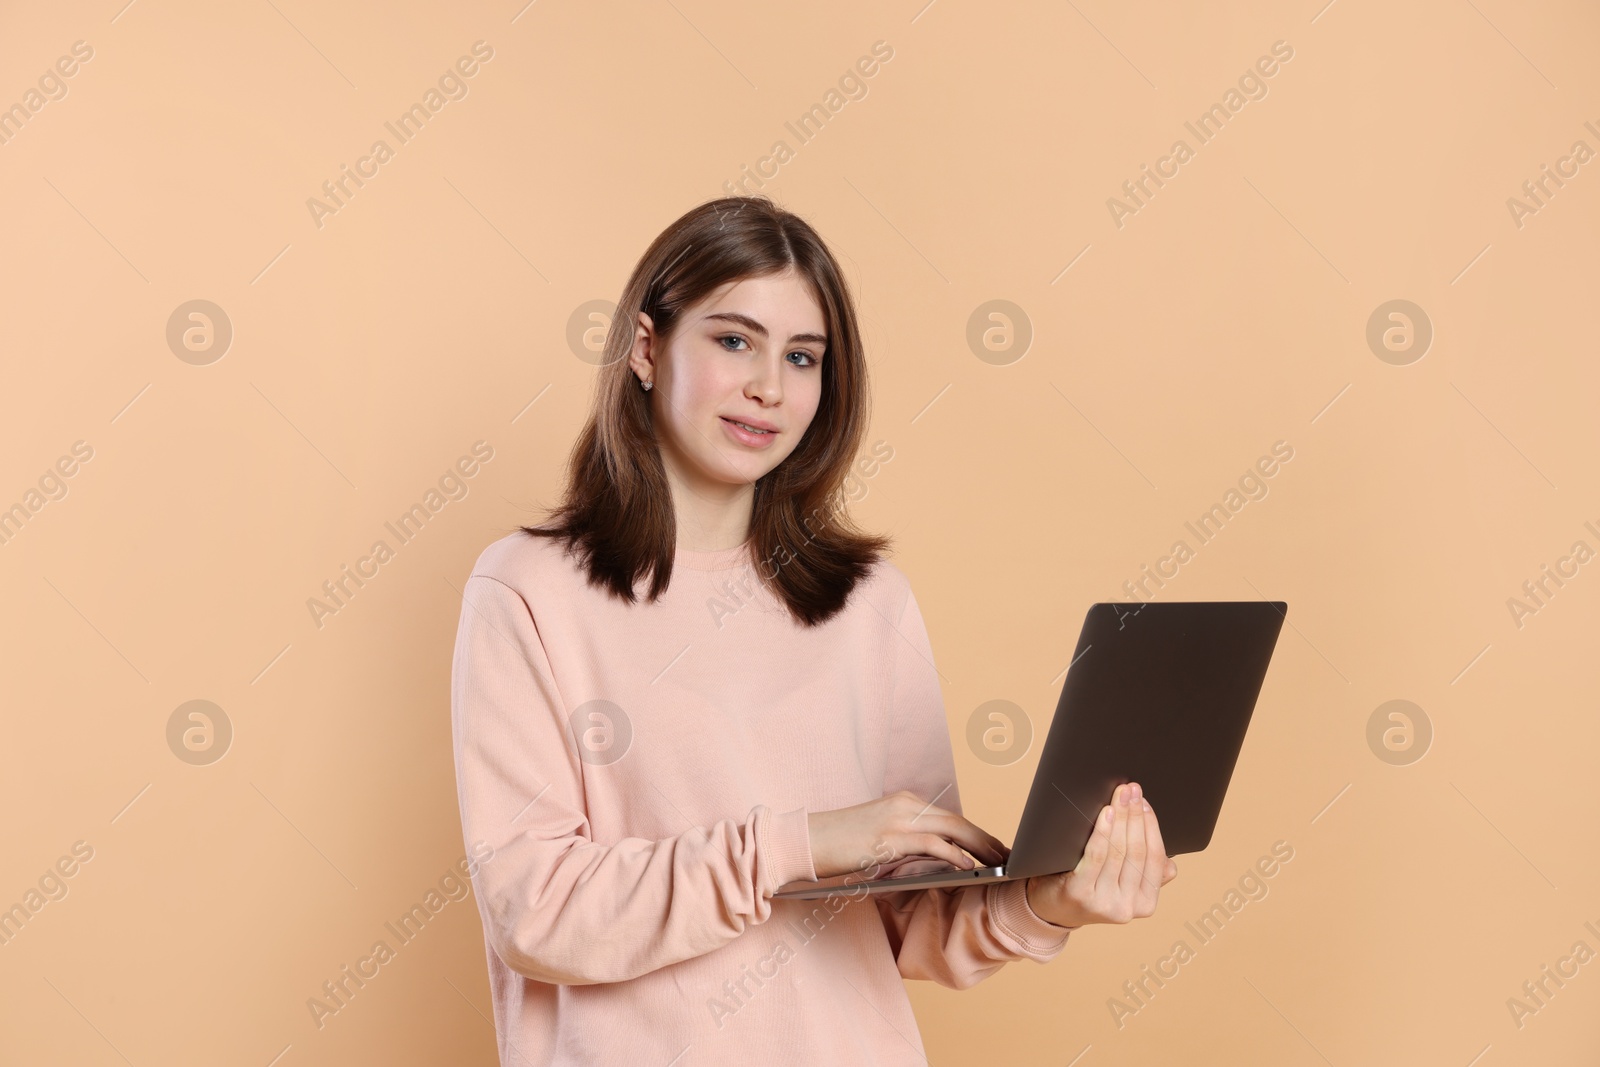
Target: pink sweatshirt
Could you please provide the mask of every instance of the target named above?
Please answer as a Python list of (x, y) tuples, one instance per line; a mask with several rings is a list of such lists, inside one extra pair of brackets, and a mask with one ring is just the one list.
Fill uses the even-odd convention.
[(758, 582), (747, 549), (678, 553), (670, 588), (661, 600), (628, 605), (591, 586), (559, 543), (517, 532), (488, 546), (468, 577), (453, 661), (451, 718), (464, 840), (486, 858), (473, 879), (484, 931), (501, 1065), (926, 1065), (921, 1039), (902, 979), (926, 979), (954, 989), (969, 988), (1012, 960), (1050, 961), (1064, 949), (1069, 931), (1039, 918), (1025, 900), (1024, 882), (819, 900), (772, 900), (780, 883), (815, 877), (806, 814), (863, 803), (902, 788), (960, 813), (951, 744), (928, 634), (905, 574), (882, 560), (835, 618), (811, 630), (796, 623)]

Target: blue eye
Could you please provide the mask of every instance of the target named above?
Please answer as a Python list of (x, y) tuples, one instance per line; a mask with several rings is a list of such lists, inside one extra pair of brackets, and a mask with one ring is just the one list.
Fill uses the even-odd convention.
[[(795, 350), (788, 355), (800, 355), (806, 357), (810, 362), (801, 366), (815, 366), (820, 362), (812, 353), (806, 350)], [(749, 344), (743, 336), (735, 334), (717, 336), (716, 340), (720, 343), (732, 341)], [(739, 351), (742, 349), (725, 347), (725, 351)]]

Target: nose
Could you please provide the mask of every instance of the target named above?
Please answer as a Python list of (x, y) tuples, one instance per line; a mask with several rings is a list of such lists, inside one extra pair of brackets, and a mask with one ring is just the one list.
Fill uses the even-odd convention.
[(767, 406), (780, 402), (782, 398), (781, 359), (769, 353), (751, 361), (751, 377), (746, 387), (745, 394)]

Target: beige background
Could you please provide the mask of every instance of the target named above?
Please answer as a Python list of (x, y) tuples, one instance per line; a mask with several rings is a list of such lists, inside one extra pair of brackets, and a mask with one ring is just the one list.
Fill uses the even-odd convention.
[[(1578, 1064), (1600, 1057), (1600, 963), (1589, 962), (1519, 1027), (1506, 1002), (1600, 929), (1594, 650), (1600, 564), (1588, 563), (1519, 628), (1506, 602), (1581, 540), (1599, 550), (1594, 296), (1600, 162), (1589, 162), (1519, 227), (1506, 201), (1582, 142), (1600, 150), (1595, 9), (1582, 3), (1236, 4), (814, 4), (789, 12), (735, 3), (356, 5), (113, 1), (88, 5), (7, 4), (0, 16), (0, 107), (19, 102), (78, 40), (94, 53), (0, 150), (4, 204), (0, 507), (19, 503), (79, 440), (94, 453), (0, 550), (6, 631), (0, 907), (20, 901), (79, 840), (94, 852), (0, 952), (0, 1062), (86, 1064), (490, 1064), (494, 1047), (479, 919), (471, 897), (452, 903), (320, 1031), (305, 1003), (463, 856), (450, 750), (447, 683), (461, 584), (479, 550), (556, 498), (563, 459), (586, 414), (595, 369), (566, 340), (575, 309), (616, 298), (633, 262), (662, 227), (786, 141), (794, 153), (764, 190), (820, 228), (856, 286), (874, 373), (872, 434), (895, 451), (854, 507), (864, 526), (893, 533), (933, 636), (968, 815), (1009, 841), (1038, 752), (996, 768), (966, 747), (968, 716), (986, 700), (1013, 700), (1042, 732), (1085, 609), (1141, 575), (1279, 439), (1295, 454), (1159, 594), (1162, 599), (1285, 599), (1291, 607), (1213, 845), (1185, 859), (1152, 919), (1082, 932), (1053, 966), (1013, 965), (968, 992), (911, 985), (932, 1062), (1387, 1064)], [(494, 459), (320, 629), (305, 605), (481, 439)], [(1120, 1028), (1108, 1005), (1281, 839), (1295, 858)], [(1398, 298), (1422, 307), (1435, 332), (1425, 356), (1404, 366), (1380, 360), (1364, 339), (1373, 310)], [(223, 708), (234, 734), (222, 760), (191, 766), (168, 748), (168, 718), (196, 698)], [(1434, 732), (1424, 759), (1392, 766), (1368, 746), (1368, 718), (1395, 698), (1420, 706)], [(234, 336), (222, 359), (195, 366), (167, 346), (168, 318), (197, 298), (223, 308)], [(404, 146), (383, 129), (481, 39), (494, 54)], [(1294, 53), (1209, 144), (1184, 130), (1280, 40)], [(787, 129), (879, 41), (894, 53), (807, 145)], [(1034, 338), (987, 363), (967, 345), (968, 318), (991, 299), (1020, 307)], [(1106, 202), (1182, 137), (1195, 156), (1119, 229)], [(306, 202), (382, 137), (395, 155), (319, 229)]]

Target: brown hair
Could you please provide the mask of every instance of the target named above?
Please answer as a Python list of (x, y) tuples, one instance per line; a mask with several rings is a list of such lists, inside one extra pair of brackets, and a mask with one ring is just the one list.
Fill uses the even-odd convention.
[(669, 485), (652, 426), (651, 406), (627, 364), (640, 311), (650, 316), (660, 345), (672, 337), (681, 313), (727, 282), (794, 269), (808, 281), (825, 318), (828, 343), (822, 365), (821, 399), (812, 423), (794, 451), (755, 484), (750, 540), (758, 577), (802, 625), (815, 626), (837, 613), (892, 539), (857, 531), (843, 509), (842, 489), (864, 435), (869, 404), (866, 365), (853, 302), (840, 268), (818, 233), (805, 221), (761, 196), (711, 200), (687, 212), (658, 236), (637, 263), (625, 287), (603, 349), (593, 410), (569, 458), (566, 496), (543, 525), (519, 527), (529, 534), (562, 540), (586, 570), (589, 582), (636, 603), (635, 583), (648, 574), (652, 579), (647, 598), (654, 602), (669, 586), (676, 547), (676, 525)]

